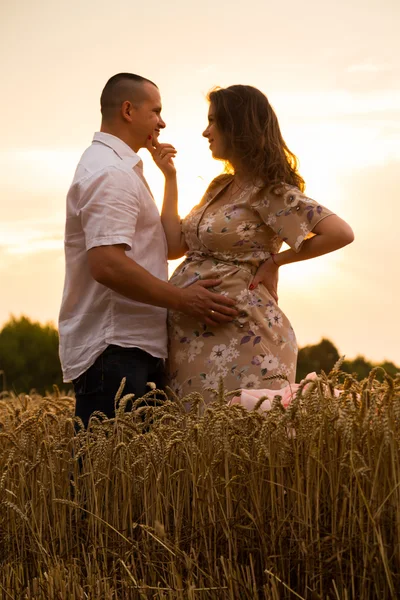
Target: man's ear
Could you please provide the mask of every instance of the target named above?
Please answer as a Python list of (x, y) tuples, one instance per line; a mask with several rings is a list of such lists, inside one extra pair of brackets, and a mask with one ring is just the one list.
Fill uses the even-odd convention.
[(121, 114), (123, 119), (128, 121), (131, 122), (132, 120), (132, 114), (134, 110), (134, 108), (133, 104), (129, 101), (124, 101), (121, 106)]

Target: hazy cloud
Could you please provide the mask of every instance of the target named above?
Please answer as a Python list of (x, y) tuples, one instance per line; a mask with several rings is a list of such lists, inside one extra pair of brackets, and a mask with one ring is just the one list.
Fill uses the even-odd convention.
[(361, 63), (357, 64), (350, 65), (347, 69), (348, 72), (353, 73), (357, 72), (358, 73), (376, 73), (381, 72), (388, 71), (392, 70), (392, 66), (388, 64)]

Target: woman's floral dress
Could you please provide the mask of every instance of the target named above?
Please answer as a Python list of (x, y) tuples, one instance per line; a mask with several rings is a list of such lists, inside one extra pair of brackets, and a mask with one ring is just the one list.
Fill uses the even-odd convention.
[[(221, 175), (212, 182), (202, 200), (182, 222), (182, 229), (188, 248), (185, 259), (176, 270), (169, 281), (180, 288), (198, 275), (201, 279), (222, 278), (222, 283), (214, 290), (235, 299), (239, 313), (238, 319), (228, 324), (211, 327), (181, 313), (170, 310), (168, 319), (169, 335), (169, 386), (181, 397), (198, 390), (208, 402), (213, 395), (208, 388), (217, 389), (220, 377), (224, 380), (225, 390), (231, 391), (241, 388), (262, 388), (279, 389), (295, 381), (297, 354), (296, 337), (289, 321), (262, 283), (253, 291), (248, 290), (251, 280), (261, 263), (273, 253), (277, 253), (284, 241), (296, 252), (318, 222), (333, 213), (302, 194), (299, 189), (285, 185), (275, 192), (254, 187), (243, 190), (235, 201), (213, 207), (213, 203), (232, 180), (232, 175)], [(266, 382), (262, 379), (272, 375), (282, 375), (286, 379), (276, 379)]]

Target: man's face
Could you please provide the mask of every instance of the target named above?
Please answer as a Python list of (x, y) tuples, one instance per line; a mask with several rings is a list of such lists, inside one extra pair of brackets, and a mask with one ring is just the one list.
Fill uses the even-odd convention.
[(145, 94), (145, 99), (136, 107), (132, 108), (131, 119), (131, 124), (132, 132), (137, 141), (138, 147), (145, 147), (149, 136), (158, 137), (160, 130), (167, 126), (161, 117), (161, 113), (162, 107), (160, 94), (158, 88), (151, 84), (146, 82), (143, 86)]

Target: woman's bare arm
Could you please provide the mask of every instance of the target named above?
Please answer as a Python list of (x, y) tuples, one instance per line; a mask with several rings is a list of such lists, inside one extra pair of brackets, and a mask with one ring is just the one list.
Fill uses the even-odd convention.
[(317, 257), (339, 249), (349, 244), (354, 241), (354, 234), (352, 228), (342, 219), (336, 215), (329, 215), (317, 224), (311, 233), (316, 234), (311, 238), (304, 241), (298, 253), (291, 249), (283, 251), (266, 260), (259, 268), (250, 285), (250, 289), (256, 288), (259, 283), (262, 283), (269, 291), (276, 301), (278, 300), (277, 291), (279, 267), (284, 265)]
[(182, 257), (188, 249), (182, 233), (180, 218), (178, 214), (178, 194), (176, 168), (173, 160), (176, 154), (175, 148), (170, 144), (159, 144), (157, 137), (148, 140), (147, 147), (155, 163), (160, 169), (165, 177), (164, 196), (161, 214), (161, 220), (166, 237), (168, 249), (168, 259), (177, 259)]
[(165, 177), (164, 197), (161, 214), (161, 220), (167, 240), (168, 248), (168, 259), (175, 259), (180, 258), (184, 255), (188, 248), (185, 242), (181, 227), (181, 222), (178, 213), (178, 194), (176, 173)]

